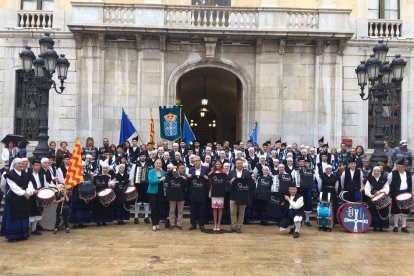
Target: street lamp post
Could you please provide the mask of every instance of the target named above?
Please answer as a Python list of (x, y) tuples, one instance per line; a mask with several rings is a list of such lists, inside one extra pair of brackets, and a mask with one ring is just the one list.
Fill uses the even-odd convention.
[[(65, 88), (64, 84), (70, 64), (62, 53), (59, 57), (53, 48), (54, 42), (47, 32), (45, 36), (39, 39), (40, 51), (41, 52), (37, 58), (36, 57), (29, 47), (28, 47), (19, 54), (22, 65), (22, 69), (28, 73), (33, 69), (34, 71), (34, 83), (39, 92), (40, 101), (39, 110), (39, 125), (38, 144), (32, 154), (38, 159), (48, 156), (49, 149), (48, 142), (48, 113), (49, 91), (53, 87), (56, 93), (61, 94)], [(58, 87), (53, 79), (53, 75), (56, 71), (60, 82), (60, 87)]]
[[(371, 166), (374, 166), (378, 162), (387, 162), (387, 158), (384, 151), (384, 138), (383, 107), (383, 101), (387, 98), (390, 93), (401, 93), (401, 83), (403, 79), (404, 69), (406, 62), (398, 53), (390, 64), (386, 59), (389, 48), (380, 40), (373, 50), (374, 54), (371, 54), (369, 59), (360, 63), (355, 70), (360, 88), (361, 91), (360, 96), (363, 101), (367, 100), (371, 98), (375, 100), (375, 104), (374, 151), (370, 160)], [(367, 94), (363, 91), (368, 84), (368, 92)]]

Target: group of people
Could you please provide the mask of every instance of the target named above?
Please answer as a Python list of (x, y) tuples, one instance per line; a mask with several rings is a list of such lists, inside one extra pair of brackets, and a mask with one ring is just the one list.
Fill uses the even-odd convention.
[[(404, 192), (412, 193), (413, 154), (407, 148), (407, 142), (402, 140), (396, 149), (386, 150), (386, 141), (384, 147), (388, 160), (371, 168), (362, 146), (350, 149), (342, 143), (339, 150), (332, 149), (321, 139), (317, 148), (302, 145), (282, 143), (280, 139), (273, 144), (268, 141), (257, 147), (248, 142), (237, 141), (231, 146), (227, 140), (220, 144), (207, 143), (203, 148), (197, 140), (190, 147), (183, 142), (173, 143), (171, 149), (168, 142), (159, 143), (156, 147), (151, 143), (138, 145), (138, 138), (133, 138), (131, 143), (116, 146), (110, 144), (106, 137), (103, 141), (103, 147), (97, 148), (90, 136), (82, 150), (84, 182), (66, 192), (63, 184), (70, 161), (70, 153), (65, 142), (61, 142), (58, 150), (55, 142), (50, 142), (49, 156), (38, 160), (17, 157), (17, 152), (11, 144), (2, 155), (5, 166), (1, 170), (1, 189), (6, 199), (1, 232), (10, 242), (28, 238), (30, 234), (39, 235), (38, 225), (42, 220), (42, 208), (38, 198), (39, 192), (46, 187), (56, 193), (52, 201), (57, 204), (54, 233), (57, 233), (63, 221), (65, 231), (69, 233), (69, 222), (76, 229), (95, 222), (99, 227), (115, 222), (121, 225), (134, 213), (134, 224), (140, 224), (139, 215), (142, 207), (144, 222), (152, 225), (152, 231), (160, 231), (160, 222), (164, 220), (166, 229), (183, 229), (183, 205), (190, 205), (190, 230), (199, 229), (203, 232), (223, 233), (222, 224), (230, 224), (230, 232), (241, 233), (243, 225), (258, 219), (264, 226), (273, 221), (278, 223), (281, 231), (289, 231), (295, 239), (299, 237), (301, 225), (311, 226), (310, 217), (312, 210), (312, 202), (316, 194), (322, 193), (322, 200), (332, 202), (335, 214), (338, 207), (338, 195), (342, 192), (344, 200), (354, 202), (366, 202), (370, 207), (374, 216), (373, 231), (383, 231), (387, 227), (389, 210), (385, 208), (378, 210), (371, 198), (382, 193), (387, 194), (392, 198), (393, 231), (398, 232), (401, 220), (401, 232), (409, 232), (406, 224), (409, 211), (398, 207), (395, 197)], [(209, 221), (213, 221), (212, 229), (205, 229)]]

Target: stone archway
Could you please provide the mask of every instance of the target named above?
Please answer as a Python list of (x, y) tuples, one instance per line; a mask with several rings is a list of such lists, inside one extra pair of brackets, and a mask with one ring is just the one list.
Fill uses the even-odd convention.
[[(239, 92), (238, 107), (235, 115), (237, 119), (235, 135), (235, 139), (244, 139), (248, 138), (253, 125), (254, 125), (254, 96), (252, 92), (252, 88), (251, 81), (247, 78), (247, 74), (230, 62), (225, 61), (207, 60), (201, 60), (187, 63), (177, 67), (172, 72), (169, 77), (166, 89), (165, 97), (162, 101), (168, 105), (173, 105), (177, 103), (177, 87), (182, 76), (194, 70), (206, 68), (219, 69), (227, 71), (235, 76), (237, 80), (237, 88)], [(220, 110), (214, 110), (215, 114), (219, 114)]]

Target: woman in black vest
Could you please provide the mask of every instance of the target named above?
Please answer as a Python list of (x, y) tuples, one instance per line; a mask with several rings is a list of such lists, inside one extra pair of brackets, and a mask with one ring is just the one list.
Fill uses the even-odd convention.
[(30, 204), (30, 197), (33, 193), (33, 187), (28, 174), (22, 170), (23, 163), (20, 158), (15, 158), (10, 167), (11, 171), (4, 175), (7, 182), (5, 187), (6, 201), (4, 209), (3, 229), (6, 239), (11, 242), (28, 239), (30, 231), (29, 228)]
[(372, 174), (368, 175), (364, 190), (365, 194), (367, 197), (367, 202), (371, 210), (371, 213), (373, 217), (373, 227), (374, 227), (373, 231), (378, 231), (383, 232), (385, 227), (387, 227), (388, 223), (389, 207), (378, 209), (372, 202), (372, 198), (381, 194), (382, 193), (389, 194), (389, 185), (387, 182), (387, 178), (381, 174), (381, 169), (378, 165), (372, 169)]

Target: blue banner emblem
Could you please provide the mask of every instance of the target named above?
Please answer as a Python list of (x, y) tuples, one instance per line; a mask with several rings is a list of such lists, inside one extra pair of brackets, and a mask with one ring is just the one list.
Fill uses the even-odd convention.
[(171, 141), (178, 139), (182, 136), (181, 125), (181, 106), (165, 107), (159, 107), (160, 119), (160, 134), (161, 138)]

